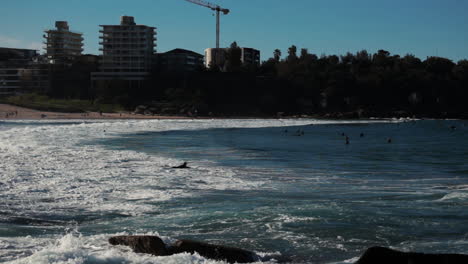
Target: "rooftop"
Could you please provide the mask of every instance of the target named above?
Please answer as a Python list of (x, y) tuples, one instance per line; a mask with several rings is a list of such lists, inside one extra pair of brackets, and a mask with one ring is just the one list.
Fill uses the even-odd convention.
[(18, 52), (24, 52), (26, 51), (33, 52), (38, 50), (30, 49), (22, 49), (14, 48), (0, 47), (0, 51), (3, 52), (9, 52), (9, 51), (13, 52), (17, 51)]
[(193, 51), (184, 49), (183, 49), (178, 48), (171, 50), (161, 54), (182, 54), (186, 53), (191, 54), (197, 56), (203, 57), (204, 56), (200, 54)]

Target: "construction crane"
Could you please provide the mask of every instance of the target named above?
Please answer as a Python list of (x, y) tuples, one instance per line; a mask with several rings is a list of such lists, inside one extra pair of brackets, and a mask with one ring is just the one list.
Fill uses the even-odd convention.
[(202, 0), (186, 0), (186, 1), (202, 6), (209, 8), (214, 11), (216, 11), (216, 48), (219, 49), (220, 45), (220, 12), (221, 12), (225, 15), (229, 14), (230, 10), (228, 9), (222, 8), (218, 5), (213, 4)]

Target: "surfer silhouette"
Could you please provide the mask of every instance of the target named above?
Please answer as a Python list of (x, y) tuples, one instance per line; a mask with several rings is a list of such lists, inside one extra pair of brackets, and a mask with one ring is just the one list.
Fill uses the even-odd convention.
[(185, 162), (181, 165), (172, 167), (172, 168), (179, 169), (183, 169), (190, 168), (190, 166), (189, 168), (187, 162)]

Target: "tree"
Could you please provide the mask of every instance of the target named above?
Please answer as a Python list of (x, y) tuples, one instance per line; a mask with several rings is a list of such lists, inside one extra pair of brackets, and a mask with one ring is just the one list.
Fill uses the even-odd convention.
[(389, 61), (390, 54), (391, 53), (385, 50), (380, 50), (375, 54), (373, 56), (373, 63), (374, 65), (384, 67), (389, 66), (390, 60)]
[(451, 73), (455, 64), (450, 60), (445, 58), (437, 57), (429, 57), (424, 61), (427, 71), (432, 73), (441, 75)]
[(301, 52), (300, 58), (303, 59), (304, 59), (309, 55), (308, 50), (309, 49), (303, 48), (302, 47)]
[(347, 52), (346, 55), (342, 56), (341, 57), (341, 62), (346, 65), (348, 65), (352, 63), (355, 59), (354, 55), (349, 52)]
[(420, 66), (421, 64), (421, 60), (413, 55), (414, 54), (406, 54), (401, 60), (401, 61), (406, 67), (411, 68), (416, 68)]
[(460, 60), (454, 69), (454, 73), (457, 78), (463, 80), (468, 80), (468, 60)]
[(226, 63), (225, 67), (226, 71), (238, 71), (240, 68), (242, 63), (241, 61), (241, 57), (242, 53), (241, 48), (236, 44), (238, 43), (234, 41), (230, 46), (226, 54)]
[(289, 48), (288, 49), (288, 61), (292, 61), (297, 60), (297, 47), (294, 45), (293, 45)]
[(280, 61), (282, 53), (281, 52), (279, 49), (275, 49), (273, 54), (274, 56), (274, 60), (278, 62)]
[(334, 55), (331, 55), (327, 57), (328, 63), (328, 64), (333, 65), (337, 65), (340, 61), (338, 56)]
[(360, 63), (368, 63), (370, 60), (370, 56), (368, 52), (366, 51), (368, 50), (363, 50), (358, 52), (357, 52), (355, 57), (357, 62)]

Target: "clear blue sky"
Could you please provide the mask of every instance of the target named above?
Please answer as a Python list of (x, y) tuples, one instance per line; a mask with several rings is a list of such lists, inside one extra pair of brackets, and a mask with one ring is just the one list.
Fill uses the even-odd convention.
[[(262, 61), (270, 57), (274, 49), (280, 48), (285, 56), (288, 47), (294, 44), (299, 48), (308, 48), (310, 52), (317, 54), (342, 54), (366, 49), (371, 52), (384, 48), (394, 54), (404, 55), (410, 53), (422, 58), (436, 55), (449, 58), (455, 61), (468, 58), (468, 0), (209, 0), (232, 10), (231, 14), (222, 17), (221, 46), (227, 46), (235, 40), (241, 46), (252, 47), (262, 50)], [(37, 48), (41, 47), (43, 30), (54, 26), (55, 20), (68, 20), (72, 30), (84, 33), (86, 53), (99, 54), (98, 24), (118, 24), (121, 15), (134, 16), (137, 23), (158, 27), (158, 52), (164, 52), (176, 47), (189, 49), (202, 53), (204, 49), (215, 45), (215, 19), (212, 10), (180, 0), (1, 0), (0, 31), (0, 47)]]

